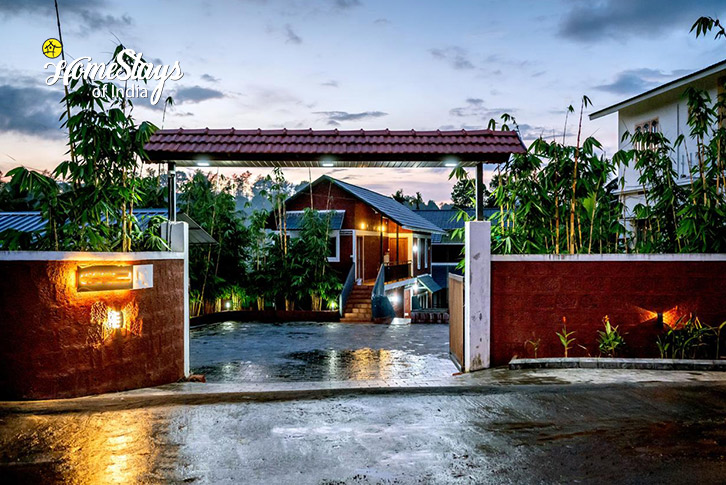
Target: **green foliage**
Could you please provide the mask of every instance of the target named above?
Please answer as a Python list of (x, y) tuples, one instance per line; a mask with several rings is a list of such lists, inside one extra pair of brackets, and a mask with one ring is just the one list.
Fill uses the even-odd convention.
[(707, 359), (719, 359), (722, 339), (722, 330), (726, 325), (726, 321), (717, 327), (706, 326), (696, 317), (682, 317), (672, 326), (666, 325), (666, 332), (658, 337), (656, 344), (659, 350), (661, 358), (688, 359), (702, 358)]
[[(157, 127), (147, 122), (136, 123), (132, 115), (133, 104), (111, 83), (81, 79), (71, 81), (70, 90), (63, 100), (67, 108), (61, 116), (63, 126), (68, 128), (70, 159), (60, 163), (49, 176), (19, 166), (6, 174), (11, 177), (10, 186), (16, 194), (24, 194), (32, 201), (31, 208), (39, 211), (48, 224), (25, 240), (10, 232), (0, 234), (0, 248), (49, 250), (108, 251), (131, 251), (135, 243), (156, 245), (157, 240), (137, 234), (141, 231), (133, 214), (133, 207), (140, 197), (136, 176), (141, 160), (145, 157), (144, 145)], [(117, 46), (114, 56), (124, 47)]]
[(711, 17), (701, 17), (696, 20), (691, 28), (690, 32), (696, 31), (696, 38), (702, 35), (704, 36), (712, 30), (715, 30), (715, 34), (714, 38), (717, 39), (721, 37), (726, 37), (726, 31), (718, 19), (715, 19)]
[(566, 326), (566, 320), (563, 316), (563, 326), (560, 332), (556, 332), (556, 336), (557, 335), (563, 347), (564, 351), (564, 357), (567, 358), (569, 349), (571, 349), (573, 344), (576, 339), (572, 337), (575, 333), (574, 331), (568, 332)]
[(233, 180), (222, 175), (206, 174), (198, 170), (181, 188), (180, 201), (180, 208), (195, 221), (217, 241), (216, 245), (190, 247), (189, 255), (190, 267), (190, 283), (192, 290), (197, 291), (202, 301), (213, 301), (224, 296), (231, 286), (245, 286), (247, 267), (245, 263), (249, 257), (252, 238), (250, 230), (245, 226), (243, 218), (236, 212), (235, 185)]
[(617, 352), (625, 345), (625, 341), (619, 332), (617, 326), (612, 326), (607, 315), (603, 319), (604, 330), (598, 331), (598, 347), (601, 354), (610, 357), (615, 357)]
[(298, 298), (310, 297), (312, 310), (319, 311), (323, 309), (325, 302), (334, 301), (338, 296), (342, 287), (339, 279), (330, 266), (328, 261), (329, 251), (329, 231), (331, 212), (324, 216), (316, 211), (306, 208), (303, 215), (302, 226), (299, 237), (291, 240), (292, 267), (294, 268), (293, 285), (297, 292)]

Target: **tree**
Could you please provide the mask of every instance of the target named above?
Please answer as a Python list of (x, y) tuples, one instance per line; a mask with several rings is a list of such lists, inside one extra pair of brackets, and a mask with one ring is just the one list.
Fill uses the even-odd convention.
[(297, 289), (299, 297), (310, 297), (312, 311), (319, 311), (323, 309), (324, 302), (334, 302), (338, 296), (342, 285), (328, 261), (329, 251), (329, 232), (331, 212), (324, 216), (319, 212), (306, 207), (303, 216), (300, 237), (294, 239), (291, 248), (293, 259), (294, 274), (293, 283)]
[[(67, 94), (63, 99), (67, 107), (61, 117), (69, 132), (68, 142), (70, 159), (59, 164), (49, 176), (20, 166), (8, 172), (14, 190), (29, 197), (46, 222), (46, 226), (32, 235), (29, 249), (104, 251), (143, 249), (143, 244), (161, 240), (142, 236), (132, 210), (141, 197), (137, 177), (141, 161), (145, 156), (144, 145), (156, 128), (153, 124), (146, 122), (137, 123), (132, 115), (133, 103), (112, 83), (79, 79), (72, 80)], [(17, 239), (11, 234), (5, 234), (0, 237), (0, 246), (17, 248)], [(114, 74), (121, 74), (123, 68), (114, 63)], [(114, 53), (114, 57), (125, 48), (119, 44)], [(56, 180), (66, 181), (68, 185), (60, 184)]]
[(218, 244), (201, 247), (195, 246), (190, 248), (190, 284), (199, 306), (194, 313), (199, 314), (204, 310), (201, 305), (208, 301), (214, 301), (231, 292), (235, 294), (236, 299), (242, 301), (247, 295), (247, 269), (245, 262), (249, 257), (251, 245), (251, 233), (235, 210), (235, 199), (233, 195), (235, 188), (234, 180), (221, 175), (207, 174), (197, 170), (190, 180), (181, 187), (180, 207), (216, 240)]
[(412, 209), (420, 210), (425, 204), (421, 193), (417, 191), (415, 196), (405, 195), (403, 189), (399, 189), (391, 197), (398, 202)]

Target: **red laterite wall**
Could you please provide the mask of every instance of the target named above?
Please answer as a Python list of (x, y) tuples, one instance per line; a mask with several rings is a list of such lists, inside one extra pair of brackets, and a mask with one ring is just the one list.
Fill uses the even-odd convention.
[[(60, 261), (0, 261), (0, 399), (36, 399), (65, 398), (158, 385), (176, 381), (184, 375), (184, 319), (183, 260), (179, 259), (116, 262)], [(76, 270), (79, 264), (153, 264), (154, 288), (80, 293), (76, 290)], [(92, 314), (93, 306), (104, 308), (123, 309), (125, 326), (104, 336)]]
[(726, 261), (550, 261), (502, 261), (494, 257), (491, 266), (491, 338), (492, 366), (505, 365), (513, 356), (534, 358), (532, 347), (524, 344), (528, 340), (541, 339), (537, 357), (563, 357), (563, 349), (555, 332), (562, 329), (562, 317), (566, 318), (568, 331), (575, 331), (576, 341), (568, 356), (598, 356), (597, 331), (603, 329), (602, 318), (607, 315), (613, 325), (617, 325), (627, 345), (623, 357), (659, 357), (655, 339), (664, 330), (657, 325), (657, 313), (663, 313), (665, 322), (672, 324), (681, 316), (696, 315), (704, 323), (716, 326), (726, 320)]

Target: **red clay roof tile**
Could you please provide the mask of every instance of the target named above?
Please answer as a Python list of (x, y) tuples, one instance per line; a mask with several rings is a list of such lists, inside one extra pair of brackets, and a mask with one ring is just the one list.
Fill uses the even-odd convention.
[(524, 153), (525, 149), (517, 133), (512, 131), (472, 130), (441, 131), (389, 130), (314, 130), (310, 129), (288, 130), (284, 129), (260, 130), (205, 129), (186, 129), (158, 130), (146, 144), (146, 150), (151, 160), (192, 160), (203, 158), (214, 160), (316, 160), (325, 155), (336, 155), (339, 161), (439, 161), (444, 157), (455, 157), (467, 161), (504, 161), (512, 153)]

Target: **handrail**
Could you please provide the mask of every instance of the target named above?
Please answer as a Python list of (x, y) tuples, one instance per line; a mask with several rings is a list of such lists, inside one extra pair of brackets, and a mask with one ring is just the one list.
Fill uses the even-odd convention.
[(344, 309), (355, 282), (355, 264), (352, 264), (345, 282), (339, 297), (339, 312), (341, 316), (344, 315)]
[(372, 298), (375, 298), (377, 296), (383, 296), (385, 292), (385, 266), (383, 263), (380, 267), (373, 289), (372, 294)]
[(395, 318), (395, 311), (389, 300), (385, 295), (385, 265), (381, 264), (371, 295), (371, 300), (372, 316), (375, 321), (385, 320), (389, 322), (391, 319)]

